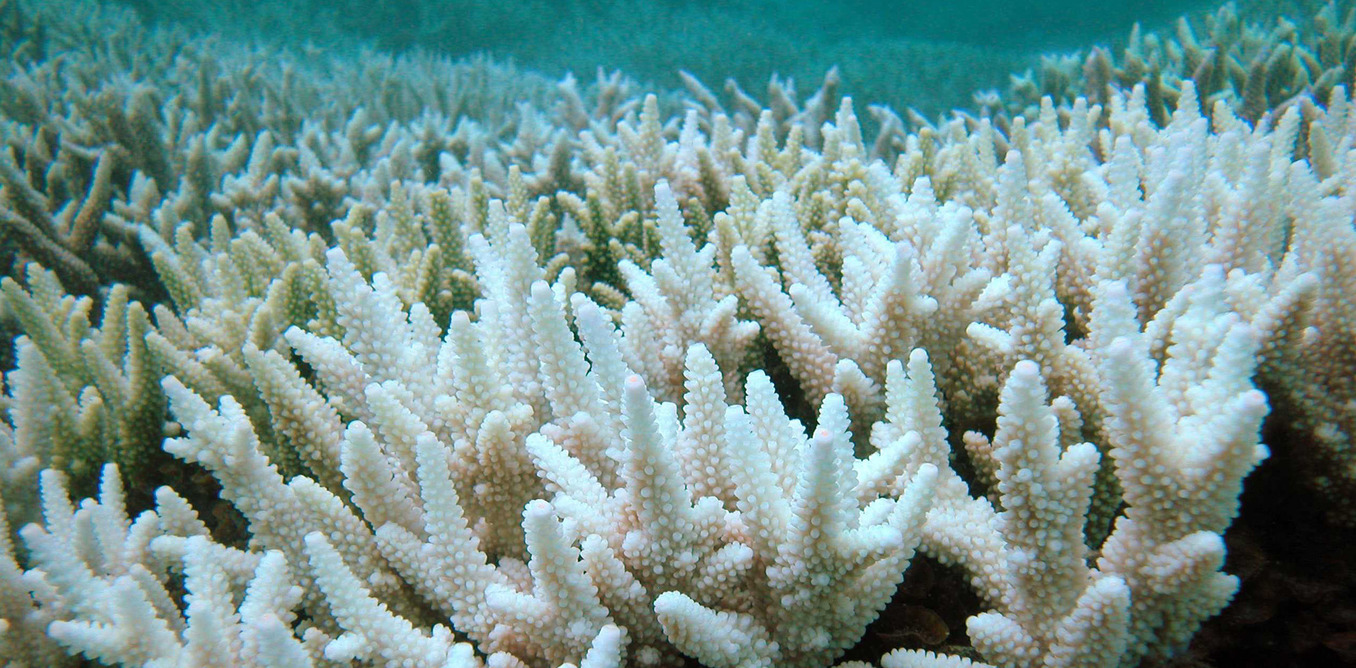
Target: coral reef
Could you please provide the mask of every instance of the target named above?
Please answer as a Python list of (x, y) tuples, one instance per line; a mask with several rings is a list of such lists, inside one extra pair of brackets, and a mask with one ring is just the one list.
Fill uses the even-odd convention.
[[(1232, 1), (1206, 16), (1179, 18), (1173, 32), (1142, 31), (1137, 24), (1122, 49), (1114, 52), (1099, 46), (1087, 54), (1064, 54), (1044, 57), (1038, 70), (1014, 78), (1002, 106), (1004, 110), (1031, 114), (1045, 96), (1064, 106), (1080, 96), (1104, 105), (1114, 88), (1129, 88), (1139, 84), (1146, 85), (1150, 112), (1160, 124), (1179, 103), (1184, 81), (1191, 80), (1204, 110), (1210, 112), (1215, 100), (1224, 100), (1243, 118), (1256, 122), (1264, 113), (1309, 96), (1321, 100), (1328, 99), (1335, 85), (1351, 90), (1356, 82), (1356, 7), (1348, 2), (1306, 2), (1268, 3), (1266, 12), (1240, 12)], [(1258, 14), (1267, 18), (1266, 22), (1251, 19)]]
[[(1192, 76), (1106, 77), (1086, 96), (1058, 94), (1012, 116), (955, 115), (930, 123), (875, 106), (867, 134), (836, 70), (809, 99), (775, 79), (761, 102), (733, 84), (719, 95), (688, 74), (682, 91), (650, 91), (616, 73), (554, 82), (486, 60), (459, 64), (424, 55), (309, 53), (204, 40), (95, 3), (64, 1), (0, 6), (7, 65), (0, 83), (0, 211), (5, 257), (3, 319), (15, 334), (0, 427), (0, 657), (6, 665), (303, 666), (831, 666), (1131, 666), (1169, 661), (1239, 592), (1224, 534), (1238, 514), (1246, 477), (1268, 457), (1312, 485), (1334, 525), (1356, 519), (1356, 300), (1356, 115), (1342, 63), (1310, 67), (1289, 31), (1213, 51), (1224, 71), (1263, 48), (1300, 62), (1260, 97), (1200, 70), (1203, 47), (1164, 46), (1195, 64)], [(935, 612), (918, 608), (906, 640), (863, 658), (856, 648), (920, 561), (968, 593), (961, 645)], [(1266, 418), (1293, 435), (1281, 444), (1262, 437)], [(1331, 20), (1316, 46), (1345, 39)]]

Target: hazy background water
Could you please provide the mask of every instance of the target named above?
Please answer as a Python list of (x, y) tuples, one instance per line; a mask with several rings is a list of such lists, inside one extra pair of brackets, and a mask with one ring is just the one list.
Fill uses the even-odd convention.
[[(951, 108), (970, 106), (974, 90), (1006, 88), (1010, 74), (1033, 66), (1041, 54), (1121, 42), (1136, 21), (1146, 28), (1163, 28), (1184, 12), (1207, 10), (1219, 4), (1205, 0), (1042, 1), (966, 0), (923, 2), (900, 0), (843, 0), (836, 2), (796, 2), (773, 0), (644, 0), (636, 3), (599, 0), (307, 0), (266, 2), (125, 0), (149, 21), (170, 22), (231, 37), (338, 47), (361, 42), (397, 52), (416, 48), (457, 57), (485, 52), (556, 78), (568, 70), (590, 79), (597, 68), (616, 69), (659, 86), (678, 86), (677, 70), (690, 71), (716, 89), (730, 76), (750, 91), (761, 92), (771, 74), (793, 77), (803, 95), (814, 89), (828, 67), (840, 66), (845, 90), (862, 102), (886, 103), (898, 109), (913, 107), (931, 116)], [(1276, 0), (1244, 0), (1244, 5), (1276, 4)]]

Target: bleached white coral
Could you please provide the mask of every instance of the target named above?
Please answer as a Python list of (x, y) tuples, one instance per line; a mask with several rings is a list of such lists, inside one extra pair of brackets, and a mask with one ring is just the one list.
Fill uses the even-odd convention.
[[(601, 100), (591, 115), (565, 83), (569, 132), (524, 109), (515, 144), (431, 118), (409, 127), (354, 113), (342, 128), (302, 128), (295, 175), (281, 176), (273, 134), (193, 149), (195, 158), (245, 170), (211, 197), (187, 183), (163, 203), (141, 176), (121, 206), (179, 310), (156, 309), (154, 330), (115, 288), (109, 335), (87, 327), (87, 305), (62, 298), (53, 278), (5, 288), (26, 326), (0, 458), (31, 474), (44, 451), (111, 440), (110, 407), (152, 408), (163, 390), (175, 419), (166, 451), (209, 470), (249, 527), (247, 551), (216, 545), (182, 499), (163, 491), (145, 525), (121, 516), (115, 488), (76, 509), (52, 492), (46, 526), (24, 529), (33, 562), (0, 562), (0, 641), (46, 657), (55, 639), (110, 662), (252, 660), (514, 666), (677, 665), (680, 651), (709, 665), (828, 665), (851, 646), (891, 596), (915, 550), (961, 567), (986, 609), (967, 625), (975, 648), (993, 665), (1111, 665), (1170, 655), (1234, 593), (1219, 537), (1235, 514), (1242, 479), (1265, 453), (1256, 436), (1266, 404), (1253, 386), (1254, 371), (1300, 378), (1281, 385), (1337, 457), (1344, 448), (1350, 229), (1348, 108), (1293, 110), (1251, 126), (1223, 111), (1204, 119), (1188, 86), (1164, 127), (1150, 121), (1143, 89), (1016, 120), (1002, 132), (989, 119), (955, 120), (907, 137), (882, 133), (905, 150), (893, 166), (874, 161), (852, 107), (827, 92), (787, 120), (792, 104), (724, 117), (707, 100), (667, 125), (657, 98)], [(883, 665), (967, 665), (964, 660), (897, 651)], [(1292, 150), (1303, 119), (1319, 129), (1307, 163)], [(239, 215), (182, 222), (181, 213), (237, 206)], [(9, 512), (32, 513), (10, 494), (32, 481), (4, 478)], [(182, 581), (190, 596), (175, 602), (169, 581)], [(160, 438), (156, 420), (127, 425)], [(62, 555), (57, 534), (78, 548)]]

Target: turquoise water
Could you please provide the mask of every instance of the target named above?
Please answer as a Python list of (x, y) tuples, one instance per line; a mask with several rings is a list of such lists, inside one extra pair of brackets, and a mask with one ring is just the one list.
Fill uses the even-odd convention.
[(600, 0), (524, 0), (508, 3), (485, 0), (320, 1), (257, 3), (166, 3), (149, 0), (127, 0), (145, 19), (174, 23), (221, 35), (338, 47), (361, 42), (394, 51), (420, 49), (456, 57), (485, 52), (556, 78), (568, 70), (590, 79), (596, 68), (615, 69), (662, 87), (677, 87), (679, 69), (693, 73), (714, 89), (732, 77), (748, 90), (761, 91), (772, 74), (794, 78), (803, 95), (813, 90), (829, 67), (839, 66), (846, 92), (863, 101), (917, 109), (931, 116), (956, 107), (969, 107), (974, 91), (1006, 88), (1010, 74), (1035, 66), (1041, 54), (1122, 42), (1136, 21), (1146, 29), (1168, 28), (1178, 14), (1211, 10), (1215, 4), (1193, 0), (1136, 0), (1121, 2), (955, 0), (929, 3), (898, 0), (851, 0), (843, 2), (779, 2), (775, 0), (648, 0), (644, 2), (608, 2)]

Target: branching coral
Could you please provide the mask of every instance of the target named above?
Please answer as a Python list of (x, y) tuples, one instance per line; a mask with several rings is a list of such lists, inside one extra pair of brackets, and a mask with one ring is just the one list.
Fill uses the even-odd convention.
[[(688, 108), (605, 77), (589, 92), (567, 78), (551, 96), (558, 109), (459, 98), (398, 77), (380, 97), (359, 90), (385, 74), (448, 68), (425, 60), (333, 65), (329, 77), (227, 102), (219, 90), (245, 79), (288, 83), (285, 71), (211, 71), (212, 58), (190, 45), (182, 69), (153, 60), (144, 87), (115, 86), (95, 55), (132, 48), (118, 41), (71, 56), (106, 93), (58, 92), (50, 62), (11, 71), (10, 87), (29, 91), (8, 113), (0, 215), (18, 234), (4, 311), (22, 330), (0, 430), (0, 495), (9, 525), (0, 538), (0, 647), (31, 663), (59, 663), (62, 651), (114, 664), (545, 666), (679, 665), (685, 656), (711, 666), (827, 666), (842, 657), (889, 602), (916, 552), (957, 568), (978, 600), (966, 625), (973, 652), (993, 666), (1130, 666), (1173, 656), (1236, 592), (1220, 537), (1237, 513), (1244, 478), (1268, 453), (1258, 434), (1270, 407), (1315, 447), (1272, 454), (1315, 472), (1334, 520), (1351, 520), (1351, 397), (1352, 107), (1345, 87), (1253, 117), (1217, 98), (1203, 115), (1196, 81), (1183, 80), (1169, 112), (1144, 85), (1040, 109), (1005, 124), (959, 116), (911, 134), (890, 114), (871, 145), (833, 78), (806, 103), (774, 87), (770, 110), (737, 91), (729, 105), (690, 79)], [(158, 106), (155, 85), (199, 72), (197, 92)], [(97, 259), (109, 248), (148, 272), (129, 286)], [(900, 650), (881, 665), (965, 665), (968, 660)], [(303, 122), (297, 111), (336, 90), (336, 109)], [(238, 119), (242, 108), (272, 110), (258, 122)], [(450, 120), (463, 103), (481, 116)]]

